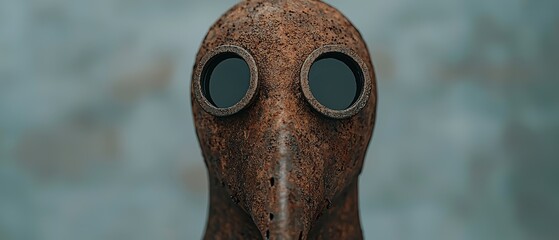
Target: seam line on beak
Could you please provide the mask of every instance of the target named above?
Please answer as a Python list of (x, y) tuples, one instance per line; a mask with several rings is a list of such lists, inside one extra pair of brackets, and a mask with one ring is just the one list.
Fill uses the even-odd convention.
[(290, 159), (287, 143), (288, 139), (288, 132), (283, 129), (280, 132), (278, 141), (279, 147), (279, 166), (278, 179), (277, 190), (279, 209), (279, 213), (278, 220), (280, 229), (286, 229), (289, 217), (288, 215), (289, 213), (288, 201), (289, 196), (288, 181), (288, 170), (287, 163)]

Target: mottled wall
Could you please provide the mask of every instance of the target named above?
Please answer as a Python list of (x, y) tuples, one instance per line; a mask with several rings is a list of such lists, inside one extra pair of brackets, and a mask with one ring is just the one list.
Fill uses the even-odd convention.
[[(189, 99), (189, 82), (195, 54), (209, 25), (237, 1), (121, 0), (0, 0), (0, 240), (198, 239), (203, 231), (207, 205), (206, 173), (194, 132)], [(327, 1), (345, 13), (361, 31), (369, 46), (378, 77), (379, 104), (377, 125), (360, 183), (363, 228), (367, 239), (411, 240), (454, 239), (488, 240), (497, 239), (517, 240), (556, 239), (559, 234), (559, 110), (558, 104), (559, 76), (559, 1), (493, 0), (431, 0)]]

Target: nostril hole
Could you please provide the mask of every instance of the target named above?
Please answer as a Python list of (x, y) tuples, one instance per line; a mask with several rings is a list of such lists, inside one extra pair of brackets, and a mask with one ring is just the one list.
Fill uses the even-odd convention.
[(275, 183), (275, 180), (273, 176), (271, 179), (270, 177), (270, 185), (273, 187)]
[(301, 231), (298, 238), (300, 240), (304, 239), (301, 237), (303, 237), (302, 233), (304, 232)]
[(269, 234), (270, 234), (269, 230), (266, 230), (266, 239), (269, 239)]
[(273, 220), (274, 218), (274, 214), (272, 213), (271, 212), (269, 216), (270, 220)]

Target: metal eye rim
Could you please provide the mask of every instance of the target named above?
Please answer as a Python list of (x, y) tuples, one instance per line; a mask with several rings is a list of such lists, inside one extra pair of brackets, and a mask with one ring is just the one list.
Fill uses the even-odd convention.
[[(314, 50), (303, 63), (300, 74), (300, 82), (303, 94), (311, 107), (320, 113), (328, 117), (336, 119), (344, 119), (355, 115), (365, 107), (369, 99), (371, 90), (371, 81), (368, 67), (365, 63), (354, 51), (347, 47), (342, 45), (325, 45)], [(356, 76), (361, 78), (356, 80), (360, 91), (357, 98), (348, 108), (341, 110), (337, 110), (331, 109), (321, 104), (314, 96), (310, 88), (308, 76), (313, 63), (325, 56), (330, 54), (335, 55), (341, 54), (352, 60), (356, 65), (356, 67), (352, 67), (345, 61), (341, 59), (338, 59), (350, 67)]]
[[(193, 85), (195, 98), (202, 108), (207, 112), (215, 116), (223, 117), (232, 115), (240, 111), (250, 104), (254, 98), (258, 84), (258, 72), (255, 61), (248, 51), (241, 47), (232, 45), (223, 45), (218, 47), (206, 54), (198, 64), (195, 69)], [(220, 108), (213, 105), (206, 97), (204, 93), (203, 85), (202, 81), (206, 81), (207, 71), (213, 60), (223, 54), (232, 54), (244, 60), (249, 67), (250, 75), (249, 86), (243, 98), (232, 106), (225, 108)]]

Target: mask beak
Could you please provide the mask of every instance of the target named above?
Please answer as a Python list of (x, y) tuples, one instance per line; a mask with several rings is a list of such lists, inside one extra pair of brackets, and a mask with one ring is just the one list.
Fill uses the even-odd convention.
[[(263, 239), (304, 239), (307, 235), (313, 222), (317, 217), (319, 208), (323, 202), (324, 196), (322, 176), (323, 170), (321, 162), (310, 159), (308, 153), (302, 148), (299, 140), (295, 138), (291, 131), (282, 129), (273, 134), (275, 140), (267, 157), (272, 164), (268, 177), (259, 180), (269, 182), (269, 191), (257, 191), (257, 198), (267, 200), (260, 207), (252, 206), (250, 213), (262, 235)], [(260, 216), (267, 216), (263, 221), (258, 221)]]

